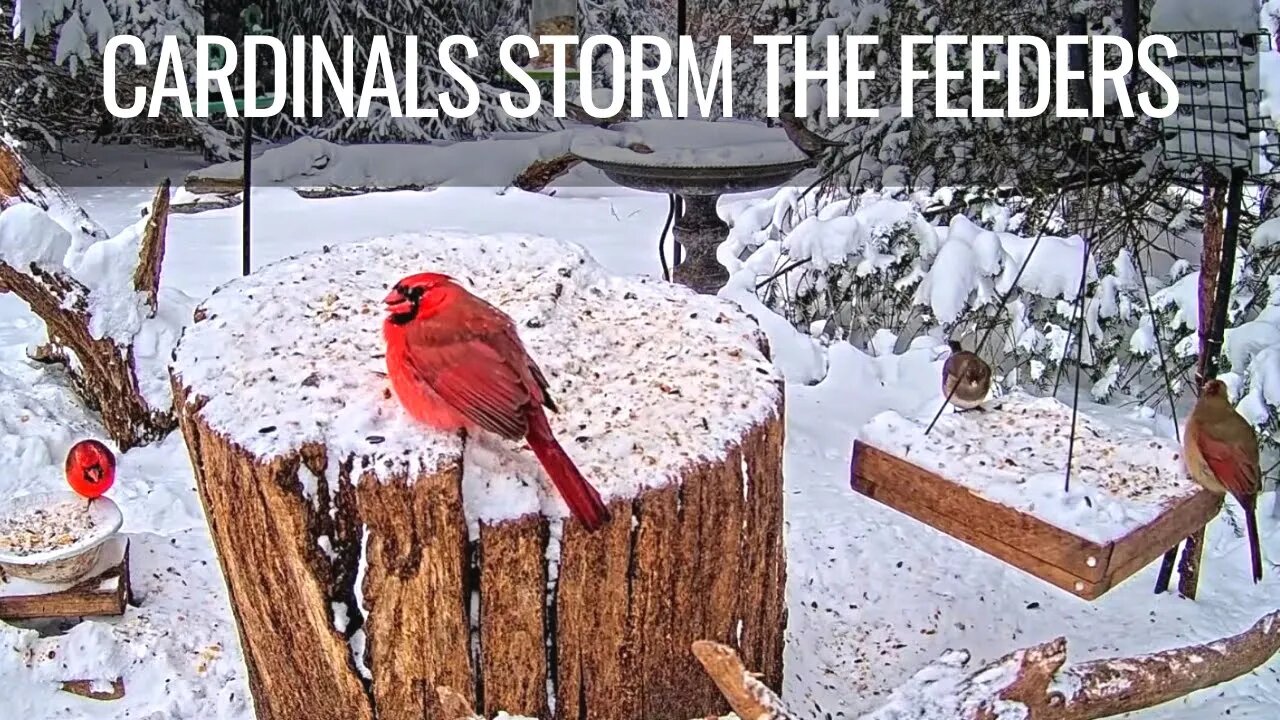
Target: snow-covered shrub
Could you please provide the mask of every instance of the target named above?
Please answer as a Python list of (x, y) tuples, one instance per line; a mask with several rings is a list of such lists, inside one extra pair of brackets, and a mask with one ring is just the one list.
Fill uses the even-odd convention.
[[(228, 136), (205, 120), (181, 117), (175, 108), (165, 109), (159, 118), (138, 117), (127, 121), (110, 118), (101, 100), (103, 81), (99, 56), (107, 40), (115, 34), (133, 34), (156, 48), (165, 36), (173, 35), (187, 51), (184, 61), (193, 62), (194, 37), (203, 30), (201, 0), (169, 0), (153, 3), (130, 0), (15, 0), (11, 3), (0, 0), (0, 23), (12, 30), (11, 35), (0, 40), (0, 130), (24, 141), (34, 141), (47, 148), (58, 149), (63, 140), (89, 135), (119, 138), (133, 135), (153, 144), (193, 144), (205, 146), (216, 158), (230, 157)], [(120, 67), (120, 86), (149, 85), (153, 79), (145, 69), (126, 64)]]
[[(1083, 312), (1081, 383), (1097, 402), (1135, 403), (1167, 410), (1170, 391), (1181, 419), (1191, 401), (1199, 350), (1199, 270), (1181, 254), (1198, 260), (1196, 206), (1201, 196), (1192, 193), (1141, 213), (1173, 238), (1155, 237), (1145, 225), (1132, 230), (1146, 234), (1140, 243), (1121, 226), (1096, 225), (1094, 237), (1102, 237), (1086, 259), (1084, 238), (1064, 215), (1015, 197), (993, 198), (990, 193), (802, 193), (786, 189), (739, 212), (720, 259), (730, 266), (733, 287), (754, 289), (761, 302), (822, 343), (849, 342), (868, 349), (876, 335), (896, 337), (899, 351), (919, 335), (960, 338), (972, 348), (993, 328), (982, 349), (1008, 384), (1032, 384), (1048, 391), (1074, 383), (1078, 325)], [(1257, 425), (1265, 444), (1280, 450), (1280, 218), (1256, 223), (1264, 204), (1251, 201), (1242, 222), (1219, 375), (1229, 384), (1243, 414)], [(1076, 301), (1084, 268), (1084, 304)]]

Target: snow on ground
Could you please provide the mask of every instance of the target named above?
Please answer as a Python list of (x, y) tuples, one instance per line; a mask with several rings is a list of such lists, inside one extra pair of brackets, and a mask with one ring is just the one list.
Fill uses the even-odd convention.
[[(851, 442), (865, 422), (886, 409), (911, 417), (931, 412), (943, 399), (937, 382), (945, 353), (930, 340), (919, 340), (901, 356), (872, 356), (841, 344), (824, 357), (784, 322), (749, 301), (747, 310), (760, 315), (780, 366), (795, 381), (787, 388), (786, 498), (789, 616), (784, 695), (803, 718), (852, 718), (874, 709), (899, 684), (949, 648), (969, 648), (979, 664), (1018, 648), (1066, 634), (1075, 660), (1152, 651), (1238, 633), (1278, 604), (1280, 573), (1273, 565), (1260, 585), (1249, 582), (1247, 548), (1225, 516), (1210, 526), (1199, 601), (1151, 595), (1156, 569), (1150, 566), (1093, 604), (1072, 597), (849, 490)], [(133, 576), (141, 604), (122, 619), (84, 622), (63, 636), (48, 628), (0, 624), (0, 680), (12, 715), (27, 718), (249, 720), (253, 715), (236, 634), (181, 438), (176, 433), (162, 443), (125, 453), (112, 497), (121, 505), (135, 547)], [(515, 232), (547, 235), (582, 244), (609, 270), (622, 274), (659, 274), (654, 245), (666, 211), (666, 198), (606, 188), (580, 176), (552, 196), (478, 188), (384, 193), (346, 198), (303, 200), (284, 188), (254, 190), (255, 266), (327, 244), (395, 233), (458, 229), (473, 233)], [(42, 336), (40, 324), (12, 296), (0, 296), (0, 494), (59, 487), (59, 462), (71, 442), (96, 428), (96, 422), (72, 398), (58, 372), (26, 361), (22, 349)], [(239, 272), (239, 211), (230, 209), (173, 217), (162, 285), (201, 298)], [(1253, 674), (1141, 715), (1144, 720), (1274, 719), (1280, 706), (1280, 663), (1274, 662)], [(73, 191), (113, 233), (136, 221), (150, 188), (85, 188)], [(56, 692), (56, 679), (104, 679), (124, 674), (128, 692), (121, 701), (95, 702)], [(1266, 557), (1280, 559), (1280, 532), (1275, 519), (1260, 518)], [(1102, 417), (1126, 412), (1082, 403), (1083, 411)], [(742, 198), (727, 198), (721, 208), (744, 209)]]

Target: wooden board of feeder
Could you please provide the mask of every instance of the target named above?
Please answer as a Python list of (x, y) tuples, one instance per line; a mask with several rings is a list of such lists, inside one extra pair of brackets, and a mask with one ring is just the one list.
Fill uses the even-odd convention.
[(123, 614), (130, 597), (129, 568), (129, 540), (118, 536), (108, 541), (101, 558), (85, 579), (73, 584), (46, 584), (10, 576), (0, 583), (0, 620), (63, 618), (102, 616), (117, 616)]
[(1220, 510), (1222, 498), (1200, 488), (1185, 474), (1176, 442), (1154, 437), (1128, 425), (1108, 425), (1082, 414), (1078, 419), (1071, 491), (1064, 490), (1066, 443), (1070, 428), (1070, 409), (1055, 400), (1014, 393), (984, 412), (944, 415), (927, 436), (923, 426), (894, 413), (884, 413), (869, 422), (853, 449), (851, 480), (853, 489), (1083, 599), (1094, 600), (1206, 525)]

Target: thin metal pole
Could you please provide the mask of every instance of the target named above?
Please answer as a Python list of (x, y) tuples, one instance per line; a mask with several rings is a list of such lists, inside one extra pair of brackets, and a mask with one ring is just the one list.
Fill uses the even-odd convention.
[(252, 184), (251, 178), (252, 164), (253, 118), (246, 114), (244, 118), (243, 165), (243, 199), (241, 208), (242, 222), (242, 276), (249, 275), (251, 266), (251, 212), (250, 203)]
[[(1084, 257), (1082, 263), (1080, 283), (1077, 296), (1078, 306), (1078, 323), (1075, 329), (1076, 337), (1076, 374), (1074, 386), (1072, 407), (1071, 424), (1067, 454), (1067, 463), (1064, 481), (1064, 492), (1069, 492), (1077, 423), (1080, 382), (1080, 376), (1083, 362), (1082, 358), (1083, 350), (1083, 338), (1086, 328), (1085, 305), (1086, 301), (1085, 290), (1087, 283), (1087, 270), (1090, 257), (1091, 245), (1090, 240), (1084, 239)], [(1063, 356), (1060, 366), (1065, 365), (1066, 354), (1067, 350), (1064, 345)]]
[[(1069, 69), (1073, 71), (1086, 71), (1086, 76), (1082, 79), (1074, 79), (1070, 81), (1069, 94), (1076, 107), (1087, 106), (1090, 101), (1088, 97), (1090, 80), (1087, 73), (1087, 48), (1082, 45), (1072, 45), (1068, 50), (1068, 57)], [(1087, 18), (1081, 13), (1074, 13), (1068, 17), (1067, 28), (1068, 35), (1081, 36), (1088, 34)]]
[(1123, 0), (1122, 7), (1122, 35), (1131, 45), (1136, 53), (1137, 47), (1139, 30), (1140, 0)]

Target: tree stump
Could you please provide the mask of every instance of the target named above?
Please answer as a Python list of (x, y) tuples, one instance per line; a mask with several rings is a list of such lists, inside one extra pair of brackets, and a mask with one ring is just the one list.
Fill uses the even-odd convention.
[[(773, 686), (781, 684), (785, 578), (782, 511), (783, 390), (759, 328), (736, 305), (663, 282), (609, 277), (581, 249), (542, 238), (415, 235), (372, 240), (284, 260), (220, 288), (198, 309), (175, 354), (172, 374), (181, 424), (236, 615), (259, 720), (418, 720), (440, 716), (435, 687), (457, 688), (487, 717), (500, 711), (542, 718), (663, 718), (718, 715), (729, 710), (713, 683), (693, 668), (692, 641), (713, 640), (732, 646)], [(560, 412), (549, 416), (560, 442), (609, 504), (614, 520), (593, 534), (572, 520), (528, 448), (481, 433), (463, 440), (415, 425), (395, 402), (385, 376), (381, 300), (399, 277), (426, 270), (446, 272), (512, 316), (529, 351), (547, 375)]]

